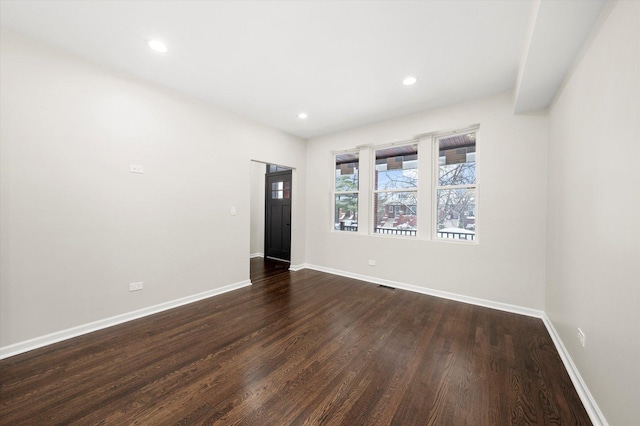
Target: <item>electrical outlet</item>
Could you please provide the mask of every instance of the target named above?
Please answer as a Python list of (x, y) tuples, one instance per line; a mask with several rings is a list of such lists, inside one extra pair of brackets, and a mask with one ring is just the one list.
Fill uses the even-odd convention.
[(130, 283), (129, 286), (129, 291), (138, 291), (143, 289), (143, 282), (136, 282), (134, 283)]
[(578, 327), (577, 332), (580, 343), (582, 347), (586, 347), (586, 336), (584, 332), (579, 328)]
[(372, 266), (376, 266), (376, 261), (374, 260), (369, 260), (368, 263), (368, 265)]

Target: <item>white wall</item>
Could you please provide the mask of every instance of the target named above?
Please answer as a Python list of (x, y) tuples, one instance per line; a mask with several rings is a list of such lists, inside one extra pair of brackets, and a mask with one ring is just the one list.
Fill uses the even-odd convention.
[(252, 256), (257, 255), (264, 255), (265, 209), (265, 180), (266, 164), (259, 162), (251, 161), (251, 211), (250, 218), (251, 222), (250, 239), (250, 252)]
[[(250, 226), (250, 158), (295, 166), (294, 186), (304, 187), (305, 141), (244, 119), (168, 90), (3, 31), (0, 52), (1, 187), (0, 218), (1, 233), (0, 346), (5, 346), (113, 316), (244, 281), (249, 280)], [(293, 208), (293, 260), (301, 264), (304, 258), (304, 195), (299, 194)], [(144, 291), (128, 292), (129, 282), (144, 281)], [(129, 174), (129, 164), (143, 164), (145, 174)], [(237, 206), (237, 216), (230, 216), (231, 206)]]
[[(553, 106), (550, 115), (548, 235), (546, 310), (578, 369), (609, 423), (613, 425), (636, 425), (640, 416), (638, 399), (640, 381), (640, 213), (640, 2), (622, 1), (617, 3), (595, 37), (562, 93)], [(581, 348), (577, 336), (578, 326), (586, 333), (586, 347)]]
[[(310, 177), (307, 182), (307, 262), (312, 265), (432, 289), (535, 309), (542, 309), (544, 305), (546, 202), (547, 117), (543, 116), (513, 116), (512, 111), (512, 94), (506, 94), (394, 119), (310, 140), (307, 147), (307, 172)], [(478, 146), (479, 216), (478, 222), (479, 244), (450, 243), (416, 239), (354, 234), (332, 230), (331, 194), (333, 182), (332, 150), (350, 149), (363, 144), (380, 144), (411, 139), (418, 134), (464, 127), (479, 122)], [(361, 158), (361, 170), (369, 169), (367, 159)], [(429, 223), (418, 223), (418, 228), (429, 229)], [(368, 259), (376, 260), (377, 266), (368, 266)], [(368, 176), (362, 176), (362, 185), (368, 185)], [(366, 212), (360, 211), (360, 228)], [(430, 187), (423, 194), (431, 197)], [(369, 198), (365, 190), (361, 197)]]

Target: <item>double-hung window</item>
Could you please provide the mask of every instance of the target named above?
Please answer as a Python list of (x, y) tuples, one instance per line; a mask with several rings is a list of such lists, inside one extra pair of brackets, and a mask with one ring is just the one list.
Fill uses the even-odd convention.
[(373, 233), (383, 234), (417, 236), (418, 162), (418, 147), (417, 142), (405, 145), (393, 146), (375, 150), (375, 159), (373, 193)]
[(358, 152), (335, 154), (334, 206), (334, 229), (341, 231), (358, 231), (358, 205), (359, 183), (359, 163)]
[[(477, 242), (478, 192), (476, 153), (476, 141), (479, 130), (478, 124), (471, 127), (454, 131), (423, 134), (416, 139), (391, 145), (366, 146), (334, 153), (333, 229), (337, 231), (396, 236), (426, 240)], [(366, 177), (361, 186), (360, 157), (365, 161), (363, 167)], [(422, 176), (419, 188), (419, 172)], [(418, 234), (418, 222), (422, 228)]]
[(437, 178), (435, 192), (435, 205), (436, 237), (440, 239), (451, 239), (474, 240), (476, 232), (477, 208), (476, 148), (476, 130), (440, 136), (435, 139), (438, 162)]

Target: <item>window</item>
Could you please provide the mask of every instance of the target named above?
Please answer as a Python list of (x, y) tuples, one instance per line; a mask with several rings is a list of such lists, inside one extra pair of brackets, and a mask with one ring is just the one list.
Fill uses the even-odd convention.
[(374, 184), (373, 188), (374, 220), (373, 233), (384, 234), (416, 236), (417, 232), (418, 163), (418, 147), (417, 142), (409, 145), (395, 146), (375, 150)]
[[(271, 183), (271, 199), (289, 199), (291, 196), (291, 181), (277, 181)], [(272, 164), (266, 164), (266, 173), (268, 174), (278, 172), (291, 170), (291, 168), (283, 166)]]
[(291, 170), (291, 168), (283, 166), (281, 166), (273, 164), (267, 164), (267, 173), (271, 173), (275, 172)]
[(335, 170), (334, 193), (335, 208), (334, 209), (334, 229), (342, 231), (358, 231), (358, 217), (359, 165), (358, 153), (344, 153), (335, 155)]
[(281, 182), (273, 182), (271, 190), (272, 194), (272, 199), (290, 199), (290, 181), (284, 181), (286, 182), (279, 181)]
[[(477, 242), (477, 209), (478, 191), (476, 153), (479, 125), (454, 131), (424, 134), (406, 142), (371, 147), (364, 145), (356, 149), (339, 152), (334, 156), (333, 229), (340, 231), (357, 231), (363, 234), (378, 234), (427, 240)], [(361, 186), (359, 158), (367, 159), (363, 167), (366, 175)], [(423, 182), (419, 185), (419, 172)]]
[(475, 240), (477, 213), (476, 209), (477, 199), (476, 156), (476, 130), (470, 132), (458, 133), (436, 138), (436, 144), (438, 155), (438, 168), (436, 186), (435, 214), (436, 226), (436, 238), (443, 239)]

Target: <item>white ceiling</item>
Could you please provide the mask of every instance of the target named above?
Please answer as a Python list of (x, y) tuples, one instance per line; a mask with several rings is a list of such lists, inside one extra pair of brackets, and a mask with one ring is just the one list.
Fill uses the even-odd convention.
[[(103, 64), (123, 70), (303, 138), (309, 138), (392, 117), (515, 89), (515, 111), (523, 112), (548, 106), (572, 61), (603, 8), (605, 0), (343, 1), (104, 1), (86, 0), (0, 1), (0, 25)], [(146, 44), (150, 39), (163, 39), (170, 51), (166, 54), (153, 53)], [(402, 86), (402, 79), (411, 74), (419, 79), (415, 86)], [(308, 120), (297, 119), (298, 112), (308, 112)]]

